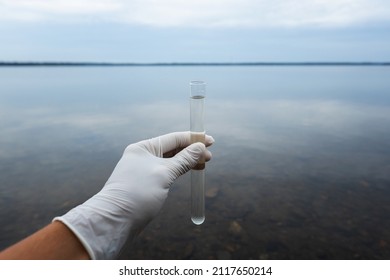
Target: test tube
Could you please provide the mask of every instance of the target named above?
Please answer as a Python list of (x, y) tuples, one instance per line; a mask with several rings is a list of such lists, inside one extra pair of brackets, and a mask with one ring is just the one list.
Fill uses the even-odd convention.
[[(191, 91), (190, 100), (190, 125), (191, 143), (200, 142), (205, 143), (204, 113), (204, 104), (206, 84), (202, 81), (191, 81), (190, 84)], [(205, 219), (205, 205), (204, 192), (205, 170), (205, 159), (201, 158), (196, 166), (191, 171), (191, 219), (194, 224), (199, 225), (203, 223)]]

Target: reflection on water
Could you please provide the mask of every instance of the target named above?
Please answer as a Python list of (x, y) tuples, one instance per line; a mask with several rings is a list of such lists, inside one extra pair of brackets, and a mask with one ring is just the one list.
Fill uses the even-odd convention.
[(189, 174), (177, 180), (161, 213), (132, 244), (123, 251), (121, 258), (148, 259), (390, 259), (390, 223), (388, 219), (390, 191), (390, 83), (387, 79), (390, 69), (383, 67), (220, 67), (60, 68), (0, 68), (0, 249), (5, 247), (51, 221), (53, 217), (65, 212), (101, 189), (127, 144), (172, 131), (187, 130), (189, 125), (189, 80), (203, 79), (208, 82), (206, 113), (207, 130), (217, 141), (212, 148), (213, 158), (206, 169), (206, 222), (201, 226), (194, 226), (190, 220), (189, 197)]

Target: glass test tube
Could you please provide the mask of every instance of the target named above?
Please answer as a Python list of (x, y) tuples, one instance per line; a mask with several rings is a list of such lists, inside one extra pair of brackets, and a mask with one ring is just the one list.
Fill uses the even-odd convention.
[[(191, 81), (190, 84), (191, 91), (190, 102), (190, 121), (191, 143), (200, 142), (205, 143), (204, 114), (204, 104), (206, 84), (202, 81)], [(199, 225), (203, 223), (205, 219), (205, 205), (204, 192), (205, 170), (205, 158), (199, 160), (199, 162), (191, 171), (191, 219), (194, 224)]]

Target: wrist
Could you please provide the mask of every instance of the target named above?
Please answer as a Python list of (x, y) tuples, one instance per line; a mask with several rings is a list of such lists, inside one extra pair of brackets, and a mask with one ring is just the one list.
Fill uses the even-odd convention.
[(66, 225), (80, 241), (89, 255), (91, 259), (114, 259), (118, 256), (121, 249), (125, 243), (129, 238), (134, 238), (138, 232), (136, 229), (132, 230), (132, 224), (131, 219), (128, 219), (128, 215), (124, 215), (123, 209), (97, 194), (84, 203), (72, 209), (64, 215), (60, 217), (56, 217), (53, 221), (59, 221)]

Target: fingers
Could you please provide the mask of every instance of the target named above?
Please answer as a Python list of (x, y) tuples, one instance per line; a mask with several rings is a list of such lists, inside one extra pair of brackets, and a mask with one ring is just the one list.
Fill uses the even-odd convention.
[(205, 160), (206, 162), (210, 161), (212, 157), (212, 153), (208, 150), (206, 148), (205, 156)]
[(173, 132), (175, 133), (171, 133), (163, 135), (158, 137), (161, 145), (161, 150), (163, 154), (165, 154), (173, 151), (180, 150), (190, 145), (190, 132)]
[[(175, 155), (183, 149), (191, 144), (191, 133), (188, 131), (184, 132), (176, 132), (167, 134), (154, 138), (140, 142), (142, 144), (151, 152), (156, 156), (160, 156), (169, 157)], [(212, 136), (206, 135), (205, 138), (205, 143), (206, 147), (211, 146), (215, 141)]]
[(206, 147), (208, 147), (212, 145), (215, 141), (213, 137), (209, 135), (206, 134), (205, 137), (205, 143), (204, 143)]
[(190, 145), (177, 154), (172, 158), (167, 160), (171, 161), (171, 166), (174, 176), (175, 174), (175, 179), (188, 171), (192, 168), (195, 167), (199, 160), (204, 157), (206, 161), (210, 160), (212, 156), (211, 152), (208, 151), (203, 143), (198, 142)]

